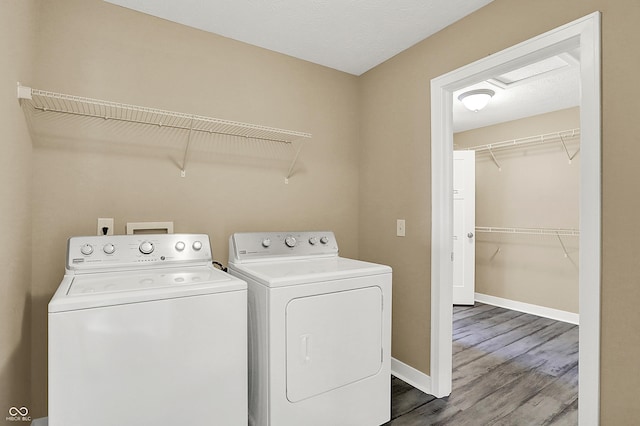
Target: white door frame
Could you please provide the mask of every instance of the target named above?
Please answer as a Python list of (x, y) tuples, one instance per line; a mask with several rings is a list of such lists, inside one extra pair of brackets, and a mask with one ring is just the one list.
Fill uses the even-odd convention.
[(431, 347), (430, 370), (432, 393), (438, 397), (450, 395), (452, 382), (452, 224), (452, 161), (453, 141), (452, 118), (452, 95), (454, 91), (486, 79), (494, 75), (515, 69), (556, 53), (579, 46), (580, 52), (581, 96), (580, 113), (581, 137), (580, 206), (580, 227), (579, 304), (580, 314), (579, 347), (579, 425), (598, 425), (600, 409), (600, 297), (601, 275), (601, 176), (600, 12), (596, 12), (587, 16), (436, 78), (431, 81), (431, 145), (432, 231), (431, 280)]

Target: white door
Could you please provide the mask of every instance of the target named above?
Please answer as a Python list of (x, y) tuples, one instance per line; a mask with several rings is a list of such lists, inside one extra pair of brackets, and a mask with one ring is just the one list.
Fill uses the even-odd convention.
[(453, 304), (460, 305), (473, 305), (475, 300), (475, 151), (454, 151), (453, 156), (453, 271)]

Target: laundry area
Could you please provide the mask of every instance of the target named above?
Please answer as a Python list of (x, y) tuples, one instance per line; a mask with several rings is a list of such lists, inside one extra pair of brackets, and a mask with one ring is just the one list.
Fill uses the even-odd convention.
[[(196, 262), (213, 261), (226, 270), (230, 236), (235, 232), (320, 230), (331, 229), (331, 234), (273, 242), (271, 249), (316, 248), (330, 245), (333, 254), (357, 259), (358, 207), (358, 158), (355, 77), (103, 2), (71, 2), (37, 6), (46, 17), (38, 31), (38, 67), (17, 86), (19, 102), (32, 142), (32, 170), (33, 234), (40, 236), (42, 255), (33, 271), (32, 322), (32, 403), (26, 404), (32, 420), (60, 426), (95, 424), (173, 424), (186, 418), (186, 424), (248, 424), (248, 389), (248, 371), (246, 282), (222, 271), (209, 278), (187, 256), (202, 254)], [(299, 370), (321, 362), (321, 374), (308, 395), (302, 375), (303, 396), (265, 409), (270, 415), (252, 417), (251, 424), (296, 424), (303, 416), (309, 425), (330, 423), (321, 413), (347, 419), (351, 410), (330, 410), (331, 401), (356, 402), (366, 424), (381, 424), (389, 420), (390, 378), (391, 273), (388, 266), (386, 288), (373, 299), (363, 299), (371, 313), (328, 347), (316, 326), (299, 324), (293, 332), (309, 337), (307, 360)], [(315, 353), (339, 353), (350, 343), (354, 348), (348, 365), (358, 365), (363, 354), (369, 360), (364, 371), (339, 370), (340, 357), (324, 361)], [(324, 299), (315, 311), (342, 309), (347, 322), (352, 298)], [(353, 333), (366, 335), (367, 350), (358, 350)], [(244, 284), (244, 303), (237, 305), (241, 284), (229, 289), (227, 282)], [(342, 371), (327, 383), (322, 377), (331, 370)], [(291, 418), (287, 406), (301, 406)], [(285, 361), (284, 353), (269, 363)], [(365, 380), (376, 375), (373, 387)], [(59, 296), (51, 298), (60, 285)]]
[[(352, 27), (340, 19), (355, 5), (368, 13), (389, 6), (390, 2), (316, 1), (310, 2), (222, 1), (212, 14), (210, 2), (149, 2), (134, 0), (4, 0), (0, 5), (0, 108), (3, 119), (3, 141), (0, 145), (0, 265), (5, 271), (0, 302), (0, 408), (9, 424), (81, 426), (87, 413), (106, 408), (111, 416), (100, 416), (103, 425), (214, 424), (289, 425), (344, 424), (357, 426), (402, 425), (393, 415), (394, 388), (429, 396), (435, 405), (445, 403), (451, 389), (451, 309), (449, 297), (452, 262), (452, 162), (440, 160), (438, 149), (475, 152), (475, 224), (458, 240), (475, 242), (473, 302), (516, 309), (538, 307), (580, 327), (580, 381), (580, 408), (603, 424), (627, 424), (640, 416), (634, 396), (640, 380), (632, 373), (640, 346), (635, 239), (637, 166), (639, 124), (632, 116), (640, 88), (627, 84), (640, 64), (629, 48), (640, 42), (637, 27), (640, 9), (603, 0), (567, 2), (514, 0), (440, 1), (434, 10), (411, 0), (376, 19), (360, 13)], [(432, 113), (460, 107), (457, 90), (481, 81), (470, 78), (438, 91), (434, 81), (482, 61), (490, 61), (538, 37), (582, 24), (582, 32), (566, 39), (581, 74), (586, 102), (479, 128), (455, 129)], [(585, 171), (598, 202), (586, 218), (596, 220), (585, 234), (581, 200)], [(278, 51), (270, 46), (270, 36), (299, 41), (318, 40), (299, 51)], [(230, 16), (218, 33), (202, 27), (207, 16)], [(546, 143), (497, 149), (495, 144), (539, 138)], [(393, 51), (382, 49), (389, 33), (403, 33)], [(295, 38), (265, 16), (275, 16), (293, 25)], [(333, 64), (324, 54), (338, 46), (348, 53)], [(232, 31), (250, 28), (259, 41), (244, 41)], [(515, 68), (535, 62), (547, 53), (509, 62)], [(229, 7), (240, 4), (252, 13), (234, 16)], [(323, 25), (337, 29), (321, 38), (313, 30)], [(196, 22), (181, 22), (189, 6)], [(434, 207), (440, 205), (448, 217), (442, 221)], [(369, 30), (364, 45), (354, 35)], [(499, 89), (485, 109), (497, 105)], [(408, 32), (388, 30), (393, 23)], [(325, 21), (304, 20), (326, 15)]]

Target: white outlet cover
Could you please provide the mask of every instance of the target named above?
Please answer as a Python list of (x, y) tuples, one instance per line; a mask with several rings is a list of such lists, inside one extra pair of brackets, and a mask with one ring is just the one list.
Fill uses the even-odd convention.
[(100, 236), (104, 235), (103, 230), (104, 226), (108, 228), (107, 234), (105, 235), (113, 235), (114, 233), (114, 219), (112, 218), (98, 218), (97, 223), (97, 235)]

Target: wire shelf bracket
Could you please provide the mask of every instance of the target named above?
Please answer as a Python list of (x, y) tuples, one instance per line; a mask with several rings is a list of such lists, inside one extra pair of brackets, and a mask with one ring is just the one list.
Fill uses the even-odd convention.
[(294, 142), (298, 142), (294, 155), (284, 179), (286, 184), (292, 175), (302, 147), (302, 142), (309, 140), (313, 136), (309, 133), (287, 130), (202, 116), (114, 102), (46, 91), (23, 86), (18, 81), (17, 88), (17, 97), (21, 105), (28, 103), (36, 109), (42, 111), (81, 116), (92, 117), (177, 129), (188, 131), (188, 136), (180, 169), (181, 176), (185, 177), (188, 157), (195, 131), (212, 135), (220, 135), (237, 137), (259, 141), (264, 141), (288, 144), (293, 146)]
[(494, 154), (491, 146), (488, 146), (488, 151), (490, 154), (493, 161), (498, 168), (498, 171), (502, 171), (501, 165), (499, 163), (496, 158)]
[(193, 130), (193, 120), (191, 120), (189, 130), (187, 142), (184, 153), (182, 165), (181, 170), (181, 177), (185, 177), (186, 175), (186, 166), (188, 157), (189, 149), (191, 145)]

